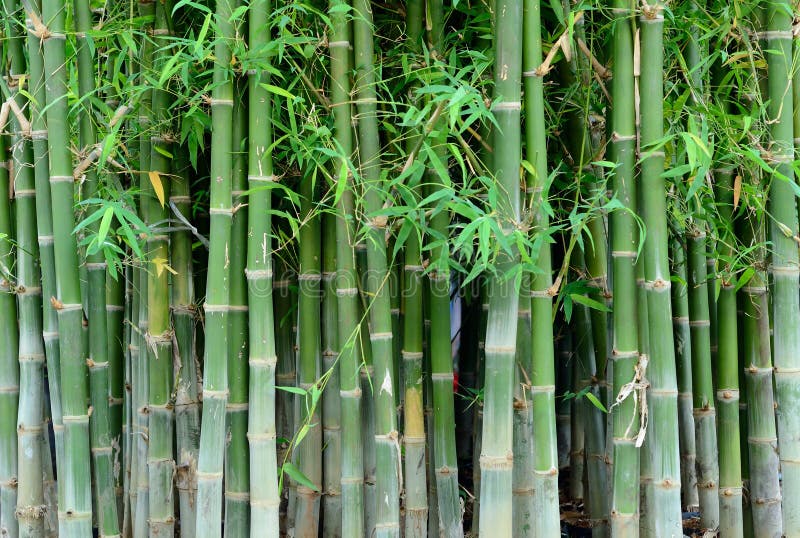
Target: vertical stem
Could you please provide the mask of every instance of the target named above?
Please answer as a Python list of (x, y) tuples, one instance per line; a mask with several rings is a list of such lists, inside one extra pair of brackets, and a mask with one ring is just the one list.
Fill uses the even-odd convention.
[[(486, 380), (483, 431), (481, 453), (481, 475), (480, 534), (487, 536), (512, 537), (513, 395), (514, 370), (519, 294), (517, 280), (506, 276), (517, 262), (518, 254), (510, 255), (503, 251), (499, 256), (496, 275), (492, 276), (489, 285), (490, 295), (486, 339)], [(523, 3), (517, 0), (499, 0), (496, 6), (495, 42), (494, 113), (499, 129), (503, 134), (503, 143), (495, 148), (494, 170), (498, 204), (496, 208), (504, 233), (509, 234), (519, 222), (520, 214), (519, 180), (521, 136), (520, 126), (523, 16)], [(551, 392), (539, 392), (544, 380), (553, 369), (552, 351), (550, 356), (534, 354), (533, 390), (534, 420), (555, 415)], [(542, 458), (543, 453), (555, 455), (555, 443), (549, 447), (546, 425), (534, 453), (534, 472), (540, 472), (542, 463), (546, 463), (557, 472), (557, 462)], [(546, 333), (539, 334), (538, 301), (542, 294), (535, 294), (550, 274), (546, 269), (545, 278), (535, 277), (532, 286), (534, 335), (544, 337)], [(541, 484), (543, 495), (534, 500), (535, 509), (547, 518), (547, 505), (535, 505), (548, 495), (545, 484)], [(550, 413), (541, 416), (547, 406)], [(545, 300), (551, 300), (545, 291)]]
[(212, 119), (210, 214), (210, 243), (205, 310), (206, 318), (206, 343), (204, 351), (203, 408), (198, 468), (198, 502), (196, 532), (200, 538), (220, 537), (222, 527), (223, 464), (225, 440), (225, 409), (228, 397), (228, 382), (226, 358), (228, 350), (228, 322), (230, 277), (232, 206), (232, 159), (231, 150), (232, 138), (233, 78), (230, 70), (232, 56), (230, 41), (235, 37), (231, 18), (231, 4), (229, 0), (217, 0), (216, 7), (217, 40), (215, 45), (214, 86), (211, 99)]
[[(612, 390), (615, 403), (612, 408), (613, 468), (612, 501), (610, 514), (611, 532), (613, 536), (638, 536), (640, 454), (637, 439), (639, 427), (639, 408), (632, 392), (619, 401), (622, 388), (637, 382), (637, 375), (641, 378), (643, 366), (639, 352), (639, 339), (636, 326), (630, 321), (637, 318), (637, 290), (634, 263), (637, 255), (635, 223), (630, 212), (616, 211), (610, 215), (612, 268), (613, 320), (613, 342), (610, 360), (613, 373)], [(614, 16), (612, 32), (614, 67), (611, 92), (613, 97), (611, 146), (617, 165), (613, 178), (614, 194), (628, 210), (635, 210), (636, 196), (634, 178), (635, 140), (634, 81), (632, 19), (632, 3), (627, 0), (613, 0), (611, 4)]]
[(58, 318), (64, 434), (64, 469), (59, 474), (59, 480), (65, 480), (63, 504), (59, 507), (59, 534), (65, 538), (90, 536), (92, 520), (91, 477), (86, 471), (89, 467), (90, 444), (89, 439), (88, 393), (85, 356), (82, 337), (83, 318), (76, 239), (72, 232), (75, 222), (73, 211), (74, 189), (69, 141), (66, 58), (66, 6), (62, 0), (44, 0), (42, 18), (48, 30), (43, 44), (47, 87), (47, 122), (49, 153), (49, 163), (56, 274), (58, 295), (54, 300)]

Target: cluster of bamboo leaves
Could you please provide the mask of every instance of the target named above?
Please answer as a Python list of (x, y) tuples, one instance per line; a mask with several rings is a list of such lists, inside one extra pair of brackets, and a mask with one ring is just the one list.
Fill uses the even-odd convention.
[(2, 0), (0, 24), (0, 536), (169, 536), (560, 536), (563, 510), (582, 512), (594, 536), (682, 536), (686, 516), (698, 518), (701, 530), (725, 536), (800, 536), (800, 269), (795, 146), (800, 138), (800, 39), (793, 24), (800, 14), (789, 0), (678, 2), (495, 0), (320, 1), (236, 0)]

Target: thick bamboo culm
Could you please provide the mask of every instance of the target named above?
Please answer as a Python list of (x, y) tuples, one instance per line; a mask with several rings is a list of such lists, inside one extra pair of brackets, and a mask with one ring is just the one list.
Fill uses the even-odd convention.
[(787, 2), (730, 5), (720, 0), (656, 3), (611, 0), (600, 10), (579, 3), (502, 0), (495, 4), (414, 0), (398, 5), (357, 0), (332, 0), (324, 5), (259, 0), (169, 1), (1, 0), (0, 15), (0, 535), (12, 538), (272, 537), (575, 536), (792, 536), (800, 532), (794, 501), (799, 479), (797, 390), (800, 315), (796, 151), (800, 136), (800, 39), (790, 31), (800, 12)]

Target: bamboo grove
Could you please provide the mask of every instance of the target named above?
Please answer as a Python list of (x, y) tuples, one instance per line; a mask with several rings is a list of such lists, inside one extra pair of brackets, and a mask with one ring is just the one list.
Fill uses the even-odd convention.
[(377, 3), (366, 0), (2, 0), (0, 35), (0, 537), (225, 537), (619, 536), (800, 537), (800, 166), (800, 7), (789, 0), (720, 1), (413, 0)]

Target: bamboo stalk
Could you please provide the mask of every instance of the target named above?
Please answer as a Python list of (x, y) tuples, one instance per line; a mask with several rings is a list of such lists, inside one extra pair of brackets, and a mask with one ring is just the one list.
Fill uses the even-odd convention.
[[(341, 488), (342, 494), (342, 536), (364, 536), (364, 459), (360, 424), (362, 391), (359, 381), (360, 364), (358, 283), (355, 266), (353, 225), (354, 205), (352, 186), (352, 174), (348, 169), (348, 162), (352, 149), (351, 117), (349, 100), (350, 86), (349, 76), (350, 64), (349, 52), (351, 35), (350, 24), (340, 8), (330, 13), (332, 26), (329, 44), (331, 60), (331, 101), (333, 109), (335, 126), (334, 134), (341, 153), (334, 166), (340, 181), (346, 181), (349, 186), (340, 196), (336, 208), (337, 215), (336, 236), (337, 269), (335, 279), (339, 322), (338, 327), (341, 408), (342, 448)], [(330, 9), (350, 4), (345, 0), (333, 0), (330, 4)]]
[(391, 310), (390, 267), (387, 252), (385, 219), (375, 214), (383, 208), (386, 184), (381, 175), (381, 152), (377, 111), (376, 73), (373, 61), (374, 50), (373, 35), (374, 30), (371, 3), (366, 0), (354, 0), (353, 5), (356, 14), (354, 24), (354, 40), (358, 122), (358, 155), (365, 199), (367, 276), (366, 281), (367, 304), (369, 319), (369, 341), (372, 353), (374, 372), (372, 379), (374, 401), (376, 478), (375, 491), (376, 505), (375, 536), (380, 537), (400, 537), (400, 483), (401, 463), (399, 436), (397, 424), (394, 369), (395, 369), (394, 339)]
[[(1, 278), (8, 280), (15, 276), (15, 290), (2, 290), (3, 302), (16, 296), (19, 328), (18, 353), (8, 355), (8, 359), (18, 358), (18, 392), (16, 431), (16, 452), (10, 450), (9, 457), (16, 455), (16, 506), (9, 506), (12, 518), (16, 517), (18, 530), (8, 524), (0, 508), (0, 531), (13, 536), (16, 531), (20, 537), (44, 537), (45, 509), (42, 456), (44, 382), (43, 367), (45, 360), (42, 338), (42, 321), (40, 275), (37, 261), (38, 249), (36, 236), (35, 183), (32, 146), (29, 134), (25, 135), (20, 119), (12, 118), (13, 140), (10, 162), (13, 176), (7, 178), (14, 189), (16, 260), (15, 267), (5, 265), (14, 259), (4, 252), (6, 246), (0, 247), (0, 257), (3, 268)], [(9, 17), (9, 33), (7, 37), (7, 49), (11, 59), (8, 81), (11, 92), (9, 98), (15, 100), (20, 109), (24, 109), (27, 101), (22, 92), (20, 75), (25, 73), (24, 41), (17, 28), (17, 6), (6, 4), (6, 12)], [(10, 228), (0, 227), (0, 232), (11, 236), (0, 241), (9, 242), (12, 235)], [(15, 338), (11, 337), (6, 345), (13, 345)], [(7, 501), (4, 495), (0, 495), (0, 503)], [(16, 269), (16, 274), (5, 272)]]
[(533, 461), (533, 416), (531, 403), (528, 392), (532, 370), (532, 356), (528, 351), (531, 347), (531, 320), (529, 279), (526, 274), (522, 282), (517, 317), (516, 348), (513, 411), (513, 446), (512, 507), (513, 527), (523, 534), (531, 533), (535, 516), (533, 501), (534, 492)]
[(798, 385), (800, 338), (796, 329), (800, 321), (800, 301), (797, 296), (798, 280), (798, 251), (793, 239), (798, 233), (797, 205), (790, 184), (794, 175), (791, 163), (793, 156), (793, 111), (791, 78), (792, 12), (790, 3), (782, 1), (769, 4), (767, 17), (768, 111), (770, 134), (769, 154), (776, 169), (769, 190), (769, 211), (771, 215), (772, 271), (774, 284), (773, 301), (773, 350), (774, 358), (775, 394), (778, 407), (777, 416), (778, 444), (782, 477), (783, 521), (783, 533), (788, 536), (800, 533), (800, 512), (792, 509), (791, 500), (800, 494), (800, 441), (792, 432), (800, 431), (800, 391)]
[(335, 216), (325, 212), (322, 217), (323, 248), (322, 277), (322, 325), (321, 329), (323, 369), (328, 377), (322, 397), (322, 420), (324, 449), (323, 454), (323, 464), (322, 531), (324, 536), (340, 537), (342, 532), (341, 485), (342, 446), (341, 431), (340, 370), (337, 364), (339, 353), (337, 328), (338, 316), (335, 275), (336, 271), (336, 227)]
[(699, 511), (699, 503), (697, 487), (696, 444), (696, 436), (693, 412), (691, 349), (691, 341), (687, 281), (686, 252), (683, 242), (674, 236), (671, 242), (671, 273), (678, 278), (673, 279), (672, 297), (673, 328), (678, 388), (679, 438), (681, 468), (682, 506), (688, 512)]
[(640, 19), (642, 55), (640, 83), (641, 114), (640, 149), (641, 158), (643, 211), (647, 235), (644, 245), (645, 284), (649, 329), (648, 406), (650, 410), (648, 441), (646, 448), (651, 465), (652, 479), (645, 492), (655, 535), (682, 534), (680, 469), (677, 400), (678, 396), (670, 301), (670, 279), (668, 263), (668, 237), (666, 217), (666, 193), (662, 173), (665, 165), (663, 152), (651, 147), (663, 138), (663, 6), (657, 4), (645, 9)]
[[(95, 497), (98, 525), (100, 536), (119, 536), (119, 530), (113, 464), (114, 457), (110, 433), (109, 410), (108, 331), (106, 305), (106, 275), (107, 265), (99, 245), (90, 244), (85, 255), (85, 264), (88, 281), (89, 356), (88, 361), (92, 412), (90, 416), (90, 439), (94, 471)], [(76, 1), (74, 5), (78, 44), (78, 90), (85, 95), (95, 92), (93, 52), (87, 41), (87, 34), (92, 28), (92, 16), (88, 1)], [(80, 145), (87, 149), (97, 143), (90, 102), (85, 100), (80, 115)], [(91, 168), (85, 171), (85, 197), (89, 199), (98, 197), (99, 181), (96, 171)], [(101, 221), (96, 221), (88, 227), (91, 233), (98, 234)]]
[[(227, 538), (250, 536), (249, 490), (249, 456), (247, 436), (248, 422), (248, 308), (247, 285), (245, 274), (246, 256), (232, 255), (230, 259), (230, 288), (228, 322), (228, 346), (227, 361), (229, 392), (226, 408), (226, 418), (227, 422), (224, 489), (225, 493), (225, 524), (224, 533)], [(233, 156), (232, 187), (234, 210), (232, 218), (230, 253), (240, 253), (246, 250), (248, 231), (248, 216), (249, 210), (243, 195), (247, 188), (248, 163), (245, 144), (247, 139), (246, 92), (243, 79), (237, 77), (234, 83), (234, 97), (231, 152)]]
[(320, 322), (321, 308), (320, 294), (322, 274), (321, 245), (321, 217), (317, 208), (319, 201), (316, 172), (306, 171), (300, 185), (301, 203), (300, 214), (301, 226), (298, 238), (300, 257), (298, 324), (299, 332), (298, 369), (297, 385), (307, 393), (299, 398), (301, 424), (307, 432), (301, 443), (296, 450), (296, 458), (300, 471), (315, 485), (315, 489), (304, 486), (298, 486), (298, 499), (295, 520), (295, 535), (312, 538), (318, 536), (320, 495), (322, 484), (322, 435), (319, 412), (311, 395), (312, 390), (318, 389), (316, 383), (319, 376), (321, 364), (321, 326)]
[[(612, 536), (634, 536), (638, 535), (640, 458), (637, 442), (640, 407), (634, 396), (641, 396), (631, 384), (636, 383), (637, 370), (643, 368), (638, 331), (630, 323), (630, 319), (637, 319), (637, 291), (634, 264), (636, 257), (636, 233), (634, 221), (629, 213), (616, 211), (610, 215), (611, 238), (613, 313), (613, 337), (611, 367), (613, 372), (612, 391), (615, 402), (612, 408), (613, 466), (612, 498), (610, 518)], [(613, 38), (614, 76), (612, 82), (613, 102), (611, 124), (612, 129), (611, 144), (617, 167), (614, 171), (613, 188), (616, 197), (629, 209), (635, 209), (636, 195), (634, 180), (635, 121), (633, 104), (634, 86), (633, 47), (631, 2), (621, 0), (610, 3), (614, 11)], [(620, 392), (627, 386), (635, 389), (626, 394)]]
[[(450, 537), (463, 535), (458, 483), (458, 473), (455, 434), (450, 304), (451, 275), (449, 265), (449, 248), (437, 245), (431, 248), (428, 272), (430, 316), (430, 330), (429, 349), (433, 407), (437, 410), (432, 416), (434, 434), (428, 445), (433, 447), (433, 466), (435, 475), (440, 533)], [(435, 57), (443, 57), (445, 28), (443, 0), (436, 0), (428, 3), (426, 10), (429, 49)], [(438, 211), (432, 215), (430, 226), (437, 235), (446, 236), (450, 219), (446, 211)], [(429, 168), (426, 172), (428, 191), (435, 192), (449, 182), (449, 178), (441, 176), (436, 170)], [(433, 152), (440, 161), (446, 161), (446, 131), (443, 127), (433, 139)], [(507, 394), (508, 406), (508, 442), (511, 447), (511, 394)], [(516, 320), (516, 306), (514, 305), (509, 314)], [(515, 328), (511, 328), (510, 339), (515, 339)], [(508, 496), (508, 514), (510, 517), (510, 490)], [(511, 377), (507, 388), (511, 389)], [(513, 375), (510, 369), (508, 375)], [(429, 523), (429, 533), (432, 528)]]
[[(519, 254), (510, 255), (504, 252), (499, 255), (497, 275), (493, 275), (489, 283), (490, 296), (486, 338), (486, 377), (481, 455), (480, 534), (487, 536), (512, 537), (512, 510), (513, 382), (519, 296), (515, 281), (506, 275), (516, 263)], [(520, 215), (519, 177), (521, 137), (520, 127), (523, 3), (515, 0), (497, 2), (495, 26), (495, 62), (494, 115), (504, 139), (502, 145), (495, 148), (494, 169), (498, 203), (496, 207), (504, 233), (509, 233), (519, 223)], [(552, 367), (552, 351), (548, 357), (543, 353), (534, 355), (533, 389), (534, 421), (554, 415), (552, 392), (538, 392)], [(542, 457), (543, 453), (555, 455), (555, 444), (548, 446), (549, 437), (545, 434), (538, 439), (534, 454), (534, 473), (542, 471), (542, 463), (557, 470), (557, 464)], [(540, 333), (539, 298), (533, 290), (532, 321), (537, 341), (531, 348), (539, 346), (546, 333)], [(534, 499), (534, 510), (543, 515), (542, 520), (547, 522), (548, 506), (541, 503), (548, 495), (546, 484), (539, 482), (543, 494)], [(538, 291), (550, 273), (547, 269), (544, 279), (535, 276), (531, 289)], [(539, 263), (548, 256), (541, 253)], [(542, 372), (543, 361), (549, 363)]]
[(247, 262), (248, 301), (250, 305), (249, 348), (249, 397), (248, 434), (250, 457), (250, 538), (277, 537), (280, 531), (279, 516), (280, 495), (278, 488), (275, 375), (277, 362), (273, 302), (272, 224), (271, 213), (272, 204), (271, 191), (265, 188), (273, 179), (272, 153), (268, 149), (272, 142), (272, 98), (262, 84), (268, 81), (269, 56), (264, 55), (263, 50), (270, 41), (268, 19), (272, 4), (269, 0), (258, 0), (251, 4), (249, 24), (249, 43), (257, 64), (265, 67), (264, 71), (255, 70), (248, 72), (248, 95), (249, 103), (248, 128), (248, 176), (249, 194)]
[(222, 510), (223, 462), (225, 438), (225, 409), (228, 397), (228, 382), (226, 356), (228, 349), (228, 322), (230, 275), (230, 258), (232, 207), (231, 182), (232, 160), (231, 152), (232, 136), (233, 80), (229, 71), (232, 57), (230, 48), (234, 30), (230, 20), (232, 7), (228, 0), (218, 0), (216, 4), (216, 18), (218, 38), (215, 47), (214, 77), (216, 84), (212, 92), (212, 148), (211, 153), (210, 246), (205, 309), (206, 319), (206, 345), (204, 350), (203, 407), (197, 477), (198, 481), (196, 534), (202, 538), (220, 537), (222, 528)]
[[(196, 311), (194, 303), (192, 244), (191, 233), (187, 230), (175, 230), (170, 241), (170, 255), (171, 265), (176, 274), (172, 277), (171, 298), (172, 321), (174, 329), (173, 360), (174, 369), (173, 376), (176, 381), (175, 398), (176, 461), (175, 484), (179, 498), (179, 513), (181, 536), (191, 538), (195, 536), (196, 504), (196, 474), (200, 432), (200, 404), (198, 396), (198, 368), (196, 352)], [(191, 206), (189, 164), (185, 151), (179, 148), (176, 155), (175, 172), (171, 183), (170, 202), (183, 215), (188, 215)]]
[[(428, 502), (426, 484), (426, 439), (423, 394), (423, 270), (419, 236), (412, 232), (404, 244), (403, 291), (404, 302), (402, 354), (404, 382), (403, 428), (403, 442), (405, 451), (403, 480), (405, 488), (404, 503), (405, 516), (404, 521), (405, 535), (410, 538), (422, 538), (427, 536)], [(418, 55), (422, 44), (423, 0), (410, 0), (407, 5), (406, 16), (407, 49)], [(406, 147), (411, 151), (416, 147), (418, 134), (412, 134), (408, 139)]]
[(0, 136), (0, 233), (2, 237), (0, 241), (0, 325), (2, 332), (2, 345), (0, 371), (0, 532), (14, 538), (18, 536), (18, 526), (15, 514), (17, 503), (17, 448), (18, 444), (16, 428), (18, 411), (19, 385), (19, 365), (18, 361), (19, 341), (14, 276), (15, 258), (12, 246), (14, 233), (10, 203), (10, 163), (6, 136)]
[(69, 145), (68, 104), (65, 98), (68, 89), (66, 67), (65, 29), (66, 9), (62, 0), (45, 0), (42, 5), (42, 18), (47, 31), (43, 40), (45, 71), (48, 83), (46, 89), (49, 162), (56, 276), (58, 296), (54, 299), (58, 318), (64, 434), (64, 467), (58, 478), (65, 481), (63, 502), (59, 508), (59, 534), (65, 538), (90, 535), (92, 514), (91, 478), (85, 471), (89, 466), (90, 445), (89, 441), (88, 390), (86, 380), (86, 367), (82, 334), (83, 316), (76, 240), (72, 232), (74, 226), (73, 203), (74, 187)]

